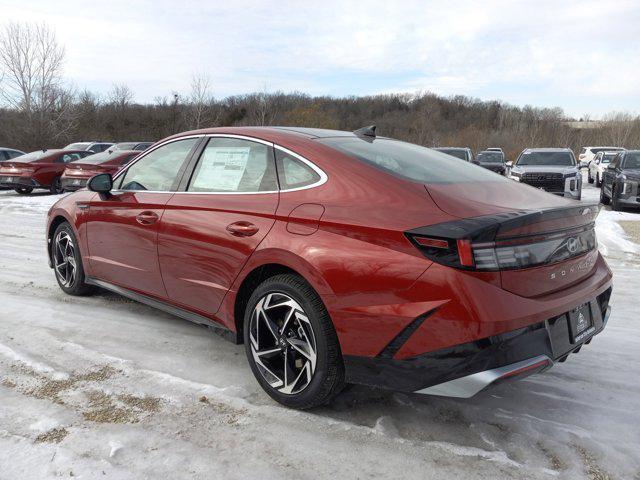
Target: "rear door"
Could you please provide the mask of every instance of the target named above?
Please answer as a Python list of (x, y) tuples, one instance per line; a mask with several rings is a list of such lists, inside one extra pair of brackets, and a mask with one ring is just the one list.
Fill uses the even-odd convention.
[(166, 294), (162, 281), (158, 264), (157, 243), (158, 228), (165, 206), (175, 191), (188, 161), (200, 138), (193, 137), (169, 142), (151, 151), (130, 166), (115, 180), (114, 191), (109, 195), (95, 195), (89, 205), (87, 228), (88, 246), (92, 275), (98, 279), (149, 295), (165, 298)]
[(175, 194), (168, 202), (161, 222), (158, 245), (161, 272), (169, 298), (176, 303), (206, 315), (215, 314), (227, 292), (251, 254), (267, 234), (275, 222), (275, 214), (279, 200), (273, 148), (271, 143), (255, 139), (221, 136), (210, 137), (190, 175), (184, 181), (184, 190)]

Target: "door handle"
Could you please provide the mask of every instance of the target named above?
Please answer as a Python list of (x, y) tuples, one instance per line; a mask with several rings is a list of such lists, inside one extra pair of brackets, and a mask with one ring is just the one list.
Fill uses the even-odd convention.
[(159, 217), (155, 212), (149, 211), (146, 211), (142, 212), (136, 216), (136, 220), (139, 224), (144, 225), (149, 225), (153, 224), (158, 221)]
[(259, 227), (249, 222), (243, 221), (239, 221), (231, 224), (226, 227), (226, 230), (231, 233), (231, 235), (242, 237), (246, 237), (251, 236), (255, 234), (259, 231)]

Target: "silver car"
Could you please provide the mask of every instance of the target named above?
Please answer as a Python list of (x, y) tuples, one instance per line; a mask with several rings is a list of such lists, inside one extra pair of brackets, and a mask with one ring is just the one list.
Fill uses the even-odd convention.
[(572, 151), (566, 148), (531, 148), (523, 151), (515, 162), (510, 165), (508, 177), (516, 181), (521, 182), (557, 195), (578, 200), (581, 200), (582, 178), (579, 166)]

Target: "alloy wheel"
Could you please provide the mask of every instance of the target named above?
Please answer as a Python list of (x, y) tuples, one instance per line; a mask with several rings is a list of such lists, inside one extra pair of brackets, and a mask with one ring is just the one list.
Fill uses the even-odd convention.
[(251, 352), (256, 365), (264, 380), (274, 389), (282, 394), (293, 395), (301, 392), (311, 383), (316, 369), (317, 355), (315, 335), (310, 321), (300, 304), (291, 297), (282, 293), (270, 293), (259, 299), (251, 315), (249, 335)]
[(72, 237), (65, 231), (60, 231), (56, 237), (54, 243), (54, 250), (53, 255), (55, 272), (61, 284), (65, 287), (69, 287), (73, 285), (76, 279), (77, 273), (77, 268), (75, 256), (75, 248)]

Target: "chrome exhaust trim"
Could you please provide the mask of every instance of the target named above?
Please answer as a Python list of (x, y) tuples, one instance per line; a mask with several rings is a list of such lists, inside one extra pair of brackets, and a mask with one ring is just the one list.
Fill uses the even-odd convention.
[(500, 379), (517, 375), (538, 368), (549, 368), (553, 365), (553, 361), (545, 355), (541, 355), (532, 358), (501, 367), (476, 373), (422, 389), (415, 392), (419, 394), (443, 396), (461, 398), (470, 398), (491, 384)]

